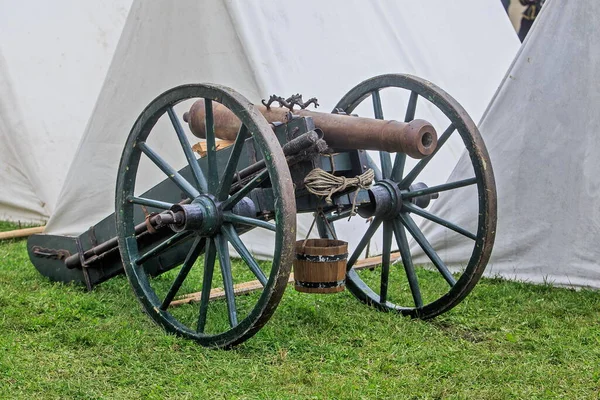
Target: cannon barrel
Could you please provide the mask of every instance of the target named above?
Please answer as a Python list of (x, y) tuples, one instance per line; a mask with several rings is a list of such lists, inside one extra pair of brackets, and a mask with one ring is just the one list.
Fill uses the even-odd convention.
[[(337, 149), (358, 149), (405, 153), (409, 156), (418, 159), (423, 158), (433, 153), (437, 145), (437, 134), (433, 126), (425, 120), (417, 119), (407, 123), (391, 120), (384, 120), (304, 110), (295, 110), (291, 112), (287, 108), (258, 106), (257, 109), (262, 113), (269, 123), (281, 122), (286, 123), (295, 115), (313, 118), (316, 127), (323, 131), (324, 139), (330, 147)], [(240, 127), (240, 120), (226, 107), (214, 101), (213, 110), (215, 133), (218, 138), (226, 140), (235, 140)], [(205, 138), (205, 105), (204, 100), (197, 100), (183, 117), (196, 137)]]

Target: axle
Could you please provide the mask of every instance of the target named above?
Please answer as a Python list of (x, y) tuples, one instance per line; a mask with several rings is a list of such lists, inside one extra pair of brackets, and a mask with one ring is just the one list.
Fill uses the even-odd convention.
[[(292, 114), (312, 118), (316, 127), (323, 131), (324, 139), (330, 147), (337, 149), (356, 150), (361, 149), (404, 153), (414, 158), (420, 159), (432, 154), (437, 145), (437, 134), (433, 126), (425, 120), (417, 119), (407, 123), (391, 120), (384, 120), (326, 113), (304, 110), (295, 110), (291, 112), (286, 108), (258, 106), (258, 109), (270, 123), (286, 123), (291, 120)], [(217, 137), (226, 140), (235, 140), (240, 127), (240, 121), (231, 111), (221, 104), (214, 103), (213, 108), (214, 124)], [(205, 105), (204, 100), (198, 100), (191, 106), (190, 111), (184, 114), (183, 118), (188, 124), (193, 134), (201, 138), (205, 138)]]

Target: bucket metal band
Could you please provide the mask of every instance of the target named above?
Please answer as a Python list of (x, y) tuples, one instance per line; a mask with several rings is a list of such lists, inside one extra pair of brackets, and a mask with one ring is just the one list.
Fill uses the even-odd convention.
[(295, 280), (295, 285), (301, 287), (311, 289), (322, 289), (333, 288), (344, 287), (345, 285), (345, 280), (336, 281), (330, 282), (307, 282), (299, 281)]
[(333, 255), (317, 255), (301, 254), (297, 253), (296, 256), (297, 260), (303, 260), (313, 262), (322, 263), (329, 262), (344, 261), (348, 258), (348, 253)]

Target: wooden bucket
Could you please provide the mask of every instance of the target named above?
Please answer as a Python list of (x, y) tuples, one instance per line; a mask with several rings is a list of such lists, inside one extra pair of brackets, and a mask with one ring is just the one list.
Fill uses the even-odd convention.
[(309, 239), (296, 241), (296, 258), (294, 261), (294, 270), (295, 290), (306, 293), (334, 293), (343, 291), (345, 287), (346, 263), (348, 255), (347, 250), (347, 242), (339, 240), (321, 239)]

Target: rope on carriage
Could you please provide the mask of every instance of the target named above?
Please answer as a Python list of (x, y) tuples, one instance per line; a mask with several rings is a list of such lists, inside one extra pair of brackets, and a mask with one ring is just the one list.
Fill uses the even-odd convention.
[(351, 215), (354, 215), (357, 195), (360, 189), (367, 189), (371, 184), (374, 178), (374, 171), (370, 168), (362, 174), (352, 178), (348, 178), (341, 176), (336, 176), (319, 168), (315, 168), (305, 177), (304, 182), (306, 189), (311, 193), (319, 197), (324, 197), (327, 204), (332, 204), (332, 196), (336, 193), (345, 191), (347, 189), (356, 187), (352, 204), (352, 210)]

